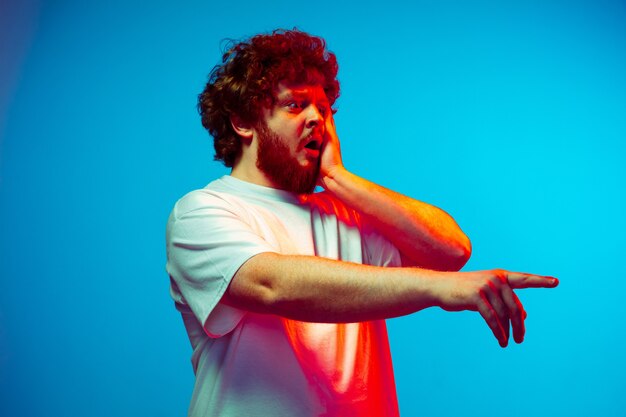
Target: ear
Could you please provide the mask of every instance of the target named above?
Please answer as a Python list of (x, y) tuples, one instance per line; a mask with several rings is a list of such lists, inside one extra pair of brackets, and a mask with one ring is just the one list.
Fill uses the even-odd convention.
[(234, 130), (241, 138), (246, 139), (252, 139), (253, 135), (253, 129), (246, 123), (244, 123), (240, 117), (233, 114), (230, 118), (231, 125)]

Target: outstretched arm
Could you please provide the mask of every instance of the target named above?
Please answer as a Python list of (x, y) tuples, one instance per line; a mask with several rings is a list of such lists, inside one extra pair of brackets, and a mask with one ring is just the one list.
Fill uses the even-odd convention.
[(469, 239), (462, 231), (453, 218), (444, 211), (432, 205), (405, 196), (364, 179), (348, 171), (342, 163), (339, 141), (336, 133), (333, 119), (331, 114), (326, 120), (325, 130), (326, 134), (321, 162), (320, 179), (322, 186), (349, 206), (361, 213), (376, 229), (400, 250), (403, 260), (403, 265), (410, 265), (444, 271), (459, 271), (471, 256), (471, 246)]
[(513, 290), (518, 288), (541, 287), (555, 287), (559, 282), (554, 278), (499, 270), (472, 272), (443, 272), (412, 268), (388, 268), (363, 265), (309, 256), (290, 256), (271, 253), (263, 253), (250, 258), (236, 273), (223, 299), (224, 303), (253, 312), (273, 314), (297, 320), (315, 322), (355, 322), (389, 318), (409, 314), (428, 307), (437, 306), (449, 311), (471, 310), (479, 312), (503, 347), (509, 343), (509, 326), (513, 327), (514, 340), (519, 343), (523, 340), (525, 312)]

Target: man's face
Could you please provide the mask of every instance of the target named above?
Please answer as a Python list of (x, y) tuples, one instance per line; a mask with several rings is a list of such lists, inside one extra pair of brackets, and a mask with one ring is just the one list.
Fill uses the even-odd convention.
[(324, 124), (331, 111), (329, 103), (322, 87), (318, 85), (289, 85), (281, 83), (278, 87), (276, 104), (270, 108), (263, 110), (261, 122), (257, 128), (258, 148), (256, 165), (277, 188), (297, 193), (312, 193), (318, 180), (321, 151), (324, 138)]

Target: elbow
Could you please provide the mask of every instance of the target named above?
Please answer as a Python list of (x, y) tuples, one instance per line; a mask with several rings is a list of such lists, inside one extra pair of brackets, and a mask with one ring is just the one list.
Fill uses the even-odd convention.
[(246, 282), (243, 279), (232, 282), (223, 299), (226, 304), (246, 311), (264, 314), (275, 314), (277, 307), (280, 303), (280, 296), (276, 289), (263, 280), (253, 280)]
[(466, 264), (471, 257), (472, 249), (470, 240), (464, 235), (464, 239), (460, 241), (452, 248), (447, 251), (445, 255), (440, 258), (440, 263), (434, 269), (444, 271), (460, 271)]
[(457, 249), (455, 258), (453, 262), (454, 264), (454, 271), (458, 271), (464, 267), (471, 257), (472, 249), (471, 243), (469, 239), (465, 236), (464, 241), (460, 244), (458, 249)]
[(269, 273), (263, 261), (264, 255), (259, 255), (246, 262), (235, 275), (232, 280), (223, 299), (226, 304), (248, 311), (260, 313), (272, 313), (281, 298), (277, 287), (277, 283), (272, 278), (273, 274)]
[(272, 280), (257, 277), (247, 288), (246, 293), (240, 295), (237, 299), (237, 305), (234, 306), (247, 311), (262, 314), (272, 314), (290, 318), (294, 318), (292, 313), (298, 309), (298, 300), (288, 291), (281, 285), (280, 280)]
[(471, 242), (467, 236), (463, 235), (463, 239), (459, 243), (457, 247), (453, 256), (452, 263), (452, 267), (451, 271), (458, 271), (462, 269), (469, 260), (471, 256), (472, 250)]
[(437, 248), (433, 248), (419, 252), (417, 258), (415, 255), (412, 257), (401, 251), (402, 265), (408, 267), (413, 266), (435, 270), (448, 272), (461, 270), (471, 257), (472, 249), (470, 240), (463, 234), (463, 239), (459, 239), (454, 242), (448, 242), (445, 246)]

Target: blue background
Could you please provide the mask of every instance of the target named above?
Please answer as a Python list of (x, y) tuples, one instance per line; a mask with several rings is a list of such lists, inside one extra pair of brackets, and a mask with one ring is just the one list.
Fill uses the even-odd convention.
[(622, 416), (626, 405), (624, 270), (626, 187), (626, 7), (624, 1), (569, 1), (469, 2), (460, 1), (260, 2), (190, 2), (178, 7), (171, 2), (2, 0), (0, 11), (0, 412), (1, 416), (185, 416), (193, 384), (189, 345), (181, 320), (169, 297), (164, 248), (164, 226), (171, 207), (179, 197), (228, 171), (212, 159), (212, 142), (201, 126), (194, 104), (212, 66), (218, 62), (222, 38), (239, 38), (278, 27), (295, 27), (323, 36), (339, 58), (342, 89), (336, 121), (347, 168), (371, 180), (441, 207), (453, 215), (473, 241), (473, 255), (465, 270), (500, 267), (558, 276), (562, 283), (558, 289), (519, 291), (528, 312), (526, 342), (502, 350), (477, 313), (448, 313), (433, 309), (388, 322), (401, 410), (404, 416)]

